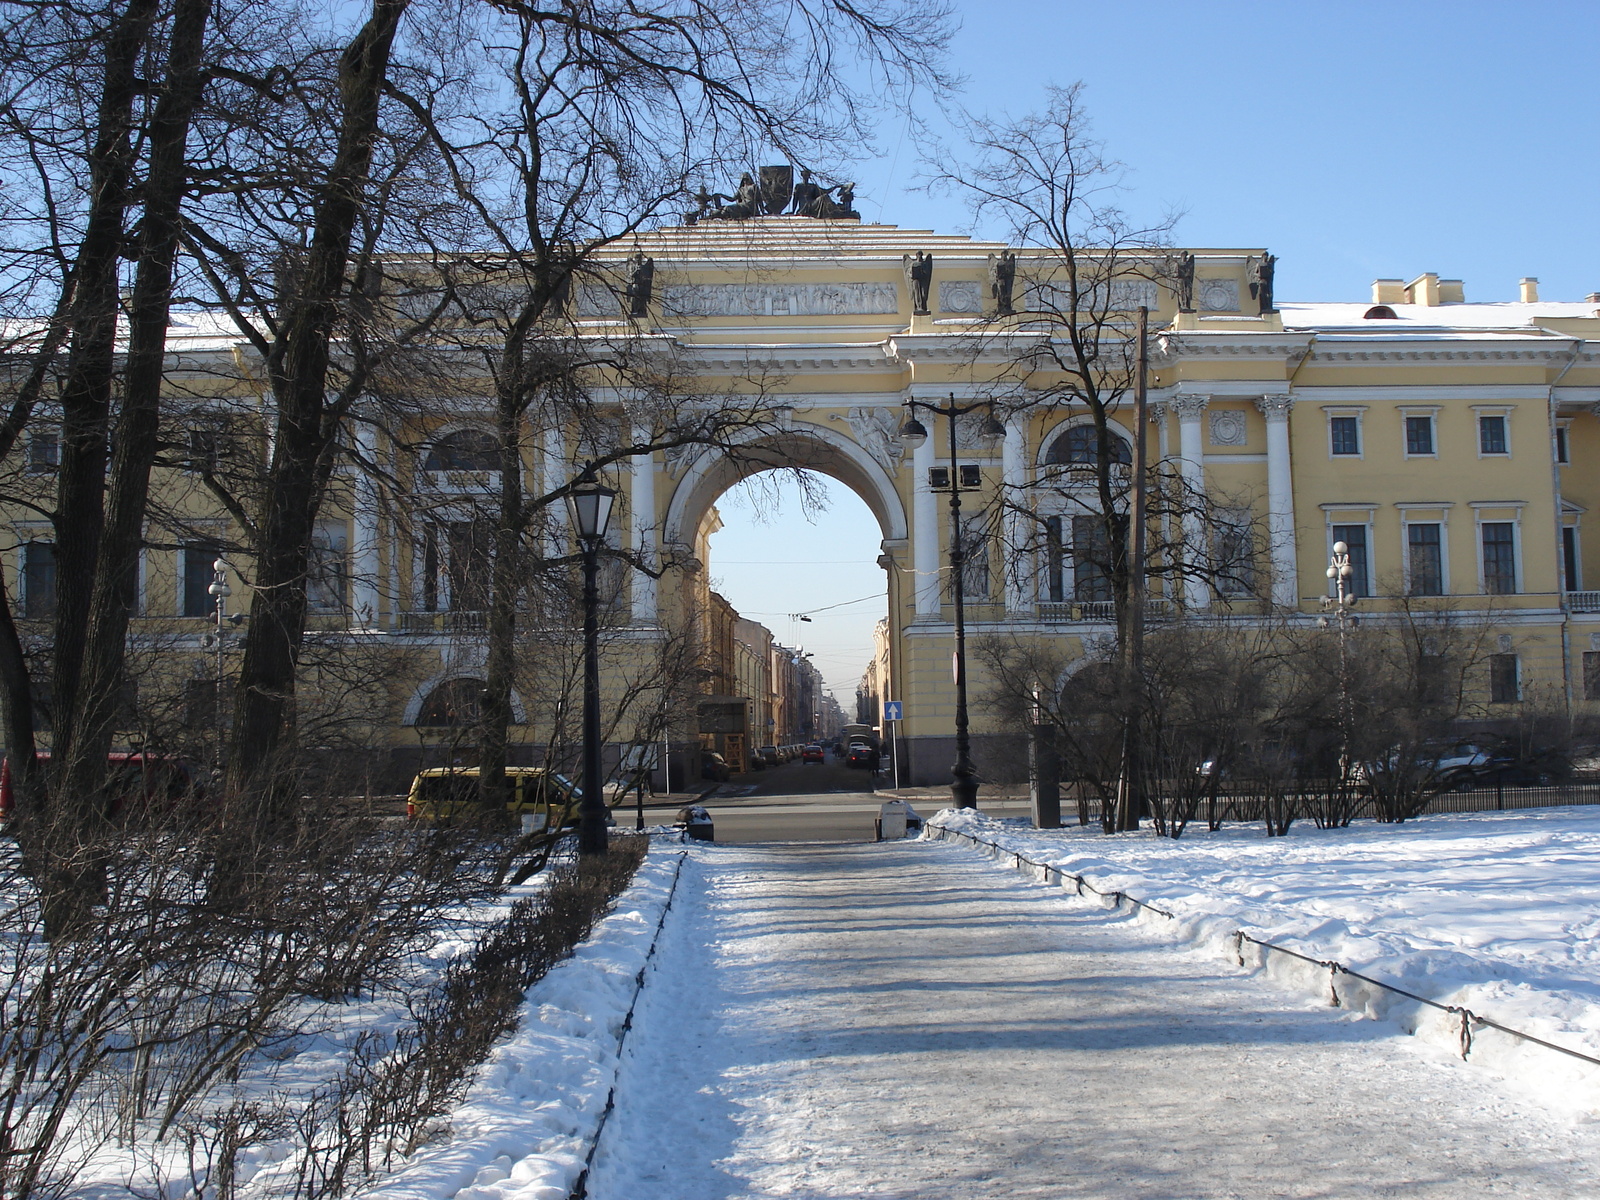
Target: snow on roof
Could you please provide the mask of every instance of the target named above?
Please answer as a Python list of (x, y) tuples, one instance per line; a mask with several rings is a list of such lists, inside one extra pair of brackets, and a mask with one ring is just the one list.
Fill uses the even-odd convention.
[(1600, 307), (1591, 302), (1473, 303), (1436, 305), (1388, 304), (1396, 319), (1369, 319), (1364, 316), (1374, 305), (1370, 302), (1328, 302), (1320, 303), (1286, 302), (1278, 305), (1285, 329), (1308, 329), (1345, 328), (1376, 332), (1400, 333), (1457, 329), (1511, 329), (1538, 328), (1543, 322), (1558, 319), (1592, 319), (1600, 315)]

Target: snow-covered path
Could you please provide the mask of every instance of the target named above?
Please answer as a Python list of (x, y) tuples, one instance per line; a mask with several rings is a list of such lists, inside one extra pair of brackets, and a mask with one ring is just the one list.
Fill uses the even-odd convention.
[(1600, 1129), (1573, 1125), (1498, 1091), (1489, 1080), (1379, 1023), (1358, 1021), (1252, 979), (1234, 977), (1210, 956), (1157, 943), (1122, 917), (1081, 906), (956, 847), (910, 842), (886, 845), (713, 846), (694, 851), (642, 999), (588, 1193), (592, 1200), (1062, 1197), (1168, 1200), (1196, 1197), (1600, 1197)]

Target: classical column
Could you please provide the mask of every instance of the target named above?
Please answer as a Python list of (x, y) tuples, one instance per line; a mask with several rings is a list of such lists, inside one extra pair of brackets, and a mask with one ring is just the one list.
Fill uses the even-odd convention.
[[(1012, 614), (1019, 614), (1032, 609), (1037, 555), (1022, 514), (1013, 507), (1007, 507), (1003, 516), (1005, 609)], [(1024, 503), (1026, 435), (1025, 424), (1014, 417), (1007, 422), (1002, 454), (1003, 499), (1008, 506), (1015, 506)]]
[(376, 426), (366, 422), (356, 422), (355, 440), (358, 456), (366, 466), (357, 468), (354, 483), (351, 558), (352, 575), (350, 597), (352, 627), (377, 629), (380, 625), (379, 550), (379, 505), (377, 485), (371, 471), (377, 467), (378, 441)]
[[(657, 519), (656, 489), (657, 471), (653, 454), (635, 455), (631, 461), (631, 546), (641, 563), (654, 569), (656, 561), (654, 542)], [(634, 570), (631, 575), (632, 615), (635, 623), (653, 625), (657, 620), (657, 580), (643, 571)], [(634, 431), (635, 444), (648, 444), (650, 430), (638, 426)]]
[(1297, 560), (1291, 455), (1289, 435), (1289, 417), (1294, 398), (1288, 394), (1262, 396), (1256, 403), (1266, 422), (1268, 507), (1268, 531), (1272, 570), (1272, 600), (1278, 606), (1292, 608), (1298, 606)]
[[(1169, 409), (1179, 420), (1179, 467), (1187, 492), (1182, 513), (1181, 526), (1188, 554), (1194, 567), (1203, 568), (1207, 555), (1204, 524), (1199, 506), (1204, 497), (1202, 416), (1209, 403), (1210, 396), (1179, 394), (1169, 400)], [(1184, 582), (1185, 603), (1192, 610), (1209, 608), (1210, 590), (1202, 577), (1189, 577)]]
[(936, 437), (930, 435), (912, 452), (913, 492), (913, 567), (915, 574), (916, 611), (918, 615), (939, 615), (941, 608), (939, 535), (940, 531), (937, 497), (929, 488), (928, 473), (934, 462)]
[[(542, 453), (541, 485), (546, 494), (567, 482), (567, 468), (564, 433), (559, 427), (544, 431)], [(567, 553), (564, 534), (566, 521), (567, 505), (563, 502), (550, 505), (547, 510), (548, 532), (546, 543), (546, 553), (553, 558)]]

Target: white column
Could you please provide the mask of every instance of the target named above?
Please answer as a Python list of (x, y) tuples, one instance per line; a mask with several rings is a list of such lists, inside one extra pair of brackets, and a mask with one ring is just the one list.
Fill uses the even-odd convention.
[[(547, 493), (567, 483), (567, 468), (564, 433), (559, 427), (545, 430), (543, 438), (542, 461), (542, 489)], [(567, 508), (564, 503), (550, 506), (548, 510), (548, 523), (550, 531), (546, 544), (546, 554), (553, 557), (566, 553), (564, 534)]]
[[(655, 544), (657, 517), (656, 491), (657, 471), (653, 455), (635, 455), (630, 462), (632, 470), (630, 504), (632, 516), (631, 547), (641, 563), (654, 569), (656, 561)], [(637, 624), (654, 625), (657, 620), (657, 580), (644, 572), (636, 570), (631, 573), (632, 616)], [(650, 430), (636, 426), (633, 436), (636, 444), (648, 444)]]
[[(1004, 511), (1003, 521), (1005, 588), (1005, 606), (1008, 613), (1021, 614), (1031, 610), (1035, 594), (1034, 583), (1037, 561), (1037, 549), (1021, 514), (1011, 506)], [(1009, 506), (1021, 505), (1025, 499), (1025, 467), (1026, 437), (1024, 424), (1015, 418), (1007, 422), (1002, 457), (1003, 500)]]
[(1291, 608), (1298, 606), (1297, 557), (1289, 425), (1293, 396), (1282, 394), (1261, 397), (1256, 404), (1266, 420), (1268, 493), (1268, 530), (1272, 569), (1272, 598), (1275, 605)]
[[(1204, 495), (1203, 449), (1201, 419), (1210, 399), (1205, 395), (1177, 395), (1170, 402), (1170, 410), (1177, 416), (1179, 423), (1179, 468), (1187, 490), (1181, 524), (1186, 551), (1194, 568), (1202, 568), (1208, 552), (1204, 542), (1205, 528), (1197, 505)], [(1210, 591), (1202, 578), (1190, 577), (1185, 580), (1184, 591), (1186, 605), (1193, 610), (1207, 609), (1210, 602)]]
[(370, 471), (378, 466), (378, 440), (376, 426), (358, 421), (355, 425), (355, 441), (358, 455), (368, 468), (357, 468), (354, 484), (351, 557), (352, 582), (351, 589), (352, 625), (361, 628), (376, 628), (380, 627), (379, 550), (379, 509), (377, 483)]
[(913, 566), (915, 574), (916, 611), (918, 615), (939, 615), (941, 607), (939, 533), (939, 515), (936, 495), (929, 490), (928, 473), (934, 462), (934, 436), (930, 431), (930, 436), (912, 452), (913, 486)]

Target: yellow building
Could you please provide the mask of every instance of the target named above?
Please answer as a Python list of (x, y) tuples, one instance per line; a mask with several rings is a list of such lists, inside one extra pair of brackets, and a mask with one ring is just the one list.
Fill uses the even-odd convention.
[[(1461, 613), (1492, 615), (1504, 669), (1481, 705), (1489, 717), (1538, 688), (1580, 711), (1600, 712), (1600, 536), (1584, 536), (1600, 501), (1600, 300), (1541, 302), (1530, 279), (1517, 303), (1467, 304), (1461, 283), (1432, 276), (1376, 282), (1369, 300), (1263, 308), (1255, 291), (1263, 249), (1194, 249), (1186, 305), (1155, 257), (1117, 283), (1111, 309), (1151, 309), (1149, 449), (1218, 507), (1268, 531), (1250, 590), (1191, 585), (1157, 599), (1172, 611), (1257, 622), (1269, 610), (1314, 619), (1332, 543), (1347, 541), (1373, 611), (1400, 593), (1447, 595)], [(704, 623), (716, 499), (750, 472), (793, 465), (830, 475), (860, 494), (878, 521), (887, 583), (882, 697), (902, 701), (905, 782), (940, 782), (953, 756), (952, 605), (945, 563), (949, 520), (930, 473), (950, 466), (943, 422), (912, 452), (897, 438), (910, 401), (997, 401), (1005, 438), (989, 448), (965, 422), (957, 429), (961, 462), (978, 470), (968, 502), (973, 559), (963, 581), (971, 637), (1001, 630), (1077, 648), (1109, 632), (1109, 604), (1070, 566), (1075, 517), (1092, 511), (1091, 499), (1034, 487), (1049, 467), (1082, 451), (1083, 411), (1028, 403), (1039, 382), (1019, 366), (1027, 319), (996, 317), (989, 279), (1003, 244), (847, 220), (771, 217), (662, 229), (614, 253), (649, 255), (655, 268), (648, 318), (629, 323), (604, 296), (578, 296), (579, 333), (598, 340), (655, 339), (707, 393), (744, 391), (774, 413), (730, 454), (692, 447), (637, 456), (613, 480), (622, 493), (612, 538), (660, 576), (611, 568), (617, 634), (607, 642), (608, 687), (616, 693), (664, 643), (705, 629), (737, 642), (731, 612)], [(342, 473), (321, 528), (313, 595), (324, 648), (341, 644), (389, 661), (364, 701), (371, 748), (403, 767), (462, 732), (481, 674), (487, 544), (476, 504), (493, 493), (497, 465), (484, 381), (469, 378), (401, 425), (357, 421), (351, 445), (385, 474)], [(208, 456), (261, 454), (263, 398), (251, 352), (217, 324), (196, 320), (173, 331), (187, 407), (171, 419), (191, 428), (191, 467), (163, 471), (164, 523), (150, 532), (138, 633), (197, 696), (213, 673), (205, 584), (216, 548), (238, 532), (196, 482)], [(49, 528), (15, 505), (6, 580), (33, 638), (51, 603)], [(559, 487), (588, 453), (578, 431), (556, 424), (528, 432), (528, 489)], [(568, 708), (531, 675), (515, 699), (525, 754), (552, 740)], [(15, 496), (48, 483), (53, 432), (39, 426), (11, 465)], [(907, 255), (932, 255), (926, 313), (916, 313)], [(1017, 250), (1017, 308), (1029, 304), (1029, 277), (1050, 255)], [(749, 720), (782, 724), (782, 702), (767, 694)], [(541, 663), (571, 655), (559, 629), (540, 644)], [(728, 686), (751, 700), (757, 669), (746, 666)], [(1210, 553), (1218, 530), (1192, 530), (1193, 553)], [(1057, 541), (1035, 546), (1020, 530), (1032, 520)], [(1132, 443), (1131, 407), (1121, 405), (1115, 432)], [(980, 769), (988, 723), (974, 710)], [(565, 544), (559, 521), (545, 534), (553, 547)]]

